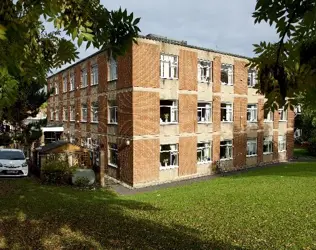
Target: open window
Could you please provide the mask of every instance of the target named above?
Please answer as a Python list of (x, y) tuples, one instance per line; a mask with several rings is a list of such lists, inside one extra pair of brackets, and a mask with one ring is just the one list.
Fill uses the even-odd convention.
[(198, 103), (197, 113), (197, 117), (198, 123), (210, 123), (211, 121), (211, 116), (212, 112), (211, 107), (211, 103)]
[(263, 148), (263, 154), (269, 154), (273, 153), (273, 143), (272, 136), (267, 136), (269, 137), (264, 137)]
[(211, 61), (203, 60), (199, 60), (198, 63), (198, 81), (201, 82), (212, 82), (212, 63)]
[(250, 122), (257, 122), (257, 105), (255, 104), (248, 104), (247, 107), (247, 121)]
[(220, 159), (223, 160), (231, 160), (233, 157), (233, 151), (232, 140), (225, 140), (220, 142)]
[(279, 109), (279, 121), (287, 121), (287, 110), (281, 109)]
[(111, 124), (116, 124), (118, 123), (117, 114), (117, 106), (116, 101), (112, 100), (114, 101), (109, 101), (108, 104), (108, 123)]
[(232, 104), (230, 103), (221, 103), (221, 121), (224, 122), (232, 122), (233, 120), (233, 111)]
[(204, 142), (197, 144), (197, 163), (200, 164), (211, 162), (211, 146), (210, 142), (202, 143)]
[(161, 145), (160, 148), (160, 168), (162, 169), (167, 168), (174, 167), (178, 166), (178, 144), (168, 144), (166, 145)]
[(224, 85), (233, 85), (233, 79), (234, 69), (233, 65), (229, 64), (222, 64), (221, 67), (221, 83)]
[(166, 79), (177, 79), (178, 77), (178, 56), (173, 55), (161, 54), (160, 59), (160, 77)]
[(264, 111), (264, 122), (272, 122), (273, 120), (273, 112), (271, 111)]
[(108, 164), (114, 167), (117, 167), (118, 165), (118, 149), (117, 144), (111, 143), (110, 142), (108, 147), (109, 149), (109, 153)]
[(256, 156), (257, 154), (257, 139), (255, 138), (251, 139), (247, 139), (247, 155), (248, 157), (252, 156)]
[(173, 123), (177, 123), (178, 121), (178, 110), (177, 101), (169, 100), (160, 100), (160, 123), (166, 123), (164, 124)]

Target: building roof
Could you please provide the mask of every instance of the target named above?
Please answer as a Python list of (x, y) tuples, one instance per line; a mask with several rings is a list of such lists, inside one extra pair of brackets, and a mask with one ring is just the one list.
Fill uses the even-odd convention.
[(42, 146), (38, 148), (37, 147), (37, 151), (41, 153), (45, 153), (52, 150), (67, 144), (69, 144), (69, 142), (68, 141), (58, 140), (60, 141), (56, 141), (45, 145), (46, 146)]
[[(204, 51), (217, 53), (220, 54), (232, 56), (246, 59), (250, 59), (251, 58), (245, 56), (232, 53), (224, 52), (207, 48), (192, 45), (188, 45), (186, 41), (182, 41), (171, 39), (167, 37), (157, 35), (153, 34), (149, 34), (145, 36), (143, 35), (139, 35), (138, 38), (162, 42), (175, 45), (179, 45), (185, 47)], [(100, 50), (96, 52), (84, 58), (83, 58), (67, 67), (49, 76), (48, 78), (51, 78), (60, 73), (66, 71), (74, 66), (79, 64), (90, 58), (91, 58), (98, 54), (102, 52), (102, 50)]]

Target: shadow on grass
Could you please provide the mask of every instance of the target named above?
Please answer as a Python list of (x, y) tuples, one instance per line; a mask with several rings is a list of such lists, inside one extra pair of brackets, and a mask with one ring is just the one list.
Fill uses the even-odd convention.
[[(0, 185), (6, 192), (0, 193), (0, 248), (15, 249), (121, 249), (239, 249), (227, 243), (215, 240), (211, 242), (200, 239), (198, 230), (180, 225), (166, 225), (150, 219), (151, 216), (160, 210), (150, 204), (129, 200), (125, 200), (108, 191), (78, 191), (70, 188), (41, 186), (33, 180), (0, 180)], [(139, 213), (145, 213), (149, 214), (149, 219), (140, 218)]]

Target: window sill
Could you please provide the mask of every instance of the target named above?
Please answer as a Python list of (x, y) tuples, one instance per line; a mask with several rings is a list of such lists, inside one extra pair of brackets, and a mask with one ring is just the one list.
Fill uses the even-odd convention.
[(287, 120), (279, 120), (279, 122), (287, 122)]
[(255, 88), (255, 86), (248, 85), (248, 88)]
[(89, 86), (81, 86), (80, 89), (84, 89), (88, 87)]
[(110, 166), (114, 168), (118, 168), (118, 166), (114, 164), (110, 163), (108, 163), (108, 166)]
[(91, 86), (97, 86), (99, 84), (97, 83), (95, 84), (91, 84)]
[(264, 120), (264, 123), (273, 123), (273, 121), (268, 120)]
[(257, 154), (253, 155), (246, 155), (246, 158), (257, 157)]
[(213, 84), (213, 81), (202, 80), (198, 80), (198, 83), (202, 83)]
[(71, 92), (75, 91), (75, 89), (70, 89), (69, 92)]
[(63, 94), (65, 94), (69, 91), (63, 91)]
[(247, 123), (258, 123), (257, 119), (256, 121), (247, 121)]
[(224, 83), (222, 81), (221, 85), (230, 86), (234, 86), (233, 82), (232, 84)]
[(167, 167), (160, 166), (160, 170), (167, 170), (179, 168), (179, 166), (165, 166)]
[(90, 123), (94, 124), (98, 124), (100, 122), (96, 121), (91, 121)]
[(220, 121), (223, 123), (233, 123), (233, 121)]
[(201, 165), (208, 164), (212, 163), (212, 161), (206, 161), (204, 162), (197, 162), (197, 165)]
[(160, 77), (160, 79), (165, 80), (178, 80), (180, 78), (166, 78)]
[(224, 159), (220, 159), (220, 161), (230, 161), (234, 159), (232, 158), (222, 158)]
[(110, 83), (116, 81), (117, 81), (118, 78), (114, 78), (116, 79), (108, 79), (107, 82)]
[(278, 151), (279, 153), (283, 153), (287, 151), (285, 150), (281, 150), (283, 151)]
[(273, 154), (273, 152), (263, 152), (263, 155), (269, 155)]
[(167, 122), (167, 123), (165, 122), (161, 122), (160, 125), (176, 125), (179, 123), (177, 122)]
[(75, 122), (75, 120), (70, 120), (70, 122)]
[(206, 121), (207, 122), (203, 121), (205, 122), (201, 121), (197, 123), (200, 124), (206, 124), (204, 125), (212, 124), (212, 122)]
[(86, 120), (82, 120), (79, 122), (83, 123), (87, 123), (87, 121)]
[(111, 122), (109, 123), (107, 124), (109, 125), (118, 125), (118, 123)]

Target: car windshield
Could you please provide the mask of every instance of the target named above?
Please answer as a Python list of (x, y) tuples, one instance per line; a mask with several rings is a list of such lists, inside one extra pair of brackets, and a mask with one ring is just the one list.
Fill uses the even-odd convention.
[(13, 160), (25, 160), (25, 157), (23, 153), (19, 151), (1, 151), (0, 149), (0, 159)]

